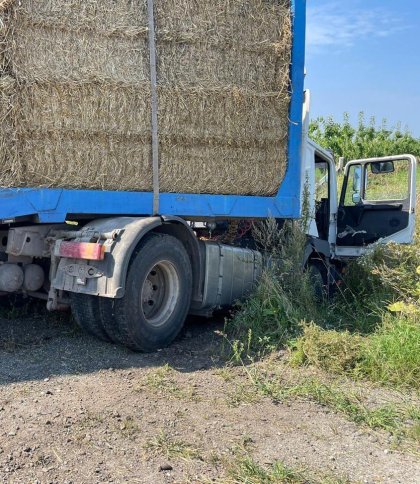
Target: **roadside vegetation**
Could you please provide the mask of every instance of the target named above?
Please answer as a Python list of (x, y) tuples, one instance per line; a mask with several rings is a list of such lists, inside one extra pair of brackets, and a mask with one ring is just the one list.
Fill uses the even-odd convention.
[[(305, 239), (303, 227), (306, 221), (290, 223), (279, 229), (273, 220), (256, 227), (256, 237), (269, 259), (280, 260), (279, 264), (268, 264), (261, 280), (252, 297), (241, 306), (226, 325), (226, 339), (229, 343), (233, 362), (242, 364), (252, 383), (259, 392), (272, 398), (306, 398), (333, 408), (351, 420), (369, 427), (386, 430), (396, 435), (420, 441), (420, 413), (415, 406), (391, 403), (371, 408), (365, 404), (364, 399), (341, 385), (342, 379), (360, 384), (364, 382), (418, 395), (420, 388), (420, 231), (418, 226), (415, 243), (410, 246), (392, 244), (375, 247), (362, 258), (349, 264), (332, 298), (319, 301), (315, 296), (310, 276), (300, 264)], [(353, 128), (346, 116), (343, 123), (322, 119), (315, 121), (311, 127), (312, 136), (324, 146), (349, 159), (370, 156), (378, 156), (408, 152), (420, 155), (420, 140), (398, 130), (388, 130), (385, 125), (375, 128), (374, 121), (366, 127), (361, 114), (359, 128)], [(317, 376), (304, 379), (294, 384), (289, 381), (282, 381), (277, 372), (262, 370), (261, 361), (276, 359), (280, 353), (282, 365), (314, 371)]]
[(418, 236), (414, 246), (401, 246), (394, 244), (383, 247), (379, 246), (360, 260), (350, 264), (339, 292), (332, 302), (326, 304), (324, 320), (316, 317), (307, 319), (302, 328), (303, 334), (291, 346), (293, 350), (292, 362), (313, 365), (328, 371), (345, 374), (357, 378), (365, 378), (387, 385), (420, 388), (420, 245)]
[[(298, 223), (293, 223), (277, 232), (282, 253), (273, 255), (281, 261), (279, 265), (266, 268), (262, 278), (252, 297), (240, 307), (234, 316), (227, 324), (227, 330), (235, 359), (256, 359), (287, 347), (291, 353), (291, 363), (298, 365), (311, 365), (336, 374), (345, 374), (357, 379), (364, 378), (387, 385), (420, 389), (420, 243), (418, 235), (414, 246), (403, 246), (394, 244), (379, 246), (362, 258), (348, 266), (342, 282), (331, 300), (317, 301), (309, 275), (300, 264), (299, 253), (303, 248), (303, 233)], [(269, 231), (274, 228), (266, 225), (265, 230)]]

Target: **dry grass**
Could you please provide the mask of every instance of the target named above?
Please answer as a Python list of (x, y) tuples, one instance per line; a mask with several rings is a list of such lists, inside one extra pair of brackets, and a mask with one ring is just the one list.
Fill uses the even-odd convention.
[(313, 324), (304, 327), (303, 335), (296, 342), (296, 346), (292, 358), (293, 364), (309, 364), (334, 373), (341, 373), (352, 372), (357, 366), (360, 360), (364, 342), (363, 337), (356, 334), (352, 334), (346, 331), (327, 331)]
[(167, 458), (178, 458), (186, 460), (197, 459), (201, 459), (200, 450), (197, 448), (182, 440), (176, 439), (162, 431), (156, 436), (145, 443), (144, 448), (150, 456), (164, 456)]
[[(1, 132), (0, 155), (5, 168), (0, 181), (1, 186), (35, 186), (135, 190), (150, 190), (152, 185), (150, 120), (150, 90), (147, 15), (144, 1), (125, 2), (82, 0), (30, 0), (23, 2), (2, 2), (3, 16), (0, 91)], [(277, 191), (285, 173), (288, 125), (291, 28), (289, 0), (275, 2), (234, 0), (223, 1), (161, 0), (156, 6), (159, 99), (160, 165), (161, 191), (173, 192), (271, 195)]]

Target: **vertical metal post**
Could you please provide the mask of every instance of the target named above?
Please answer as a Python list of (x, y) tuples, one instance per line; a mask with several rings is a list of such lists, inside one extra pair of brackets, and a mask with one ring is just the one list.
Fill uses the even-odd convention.
[(154, 215), (159, 214), (159, 193), (160, 189), (159, 184), (159, 150), (158, 127), (158, 106), (157, 83), (156, 45), (154, 10), (154, 0), (148, 0), (147, 3), (148, 14), (149, 46), (150, 68), (151, 94), (151, 117), (152, 139), (152, 156), (153, 178), (153, 211)]
[(340, 157), (338, 163), (337, 169), (337, 173), (341, 174), (344, 170), (345, 165), (345, 161), (346, 161), (344, 157)]

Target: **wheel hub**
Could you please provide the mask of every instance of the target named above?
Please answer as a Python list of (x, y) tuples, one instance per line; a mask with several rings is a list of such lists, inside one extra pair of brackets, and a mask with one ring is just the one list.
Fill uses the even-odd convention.
[(142, 303), (148, 303), (148, 301), (153, 299), (153, 292), (154, 292), (153, 288), (153, 284), (149, 279), (145, 279), (147, 280), (145, 281), (142, 293)]
[(171, 316), (176, 306), (179, 296), (180, 286), (179, 277), (175, 267), (170, 261), (161, 261), (150, 270), (143, 284), (141, 291), (141, 300), (143, 313), (148, 323), (156, 327), (162, 326)]

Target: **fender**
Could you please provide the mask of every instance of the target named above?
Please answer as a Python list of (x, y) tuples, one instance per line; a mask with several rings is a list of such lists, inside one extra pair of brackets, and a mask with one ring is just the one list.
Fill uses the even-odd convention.
[(203, 252), (200, 248), (200, 243), (194, 232), (184, 219), (174, 216), (162, 216), (163, 224), (154, 230), (155, 232), (168, 234), (174, 236), (183, 243), (191, 260), (191, 264), (193, 272), (193, 291), (192, 300), (193, 306), (195, 302), (201, 303), (203, 297), (204, 273), (204, 262), (205, 256)]
[[(140, 241), (146, 234), (162, 225), (162, 219), (158, 217), (115, 217), (117, 218), (98, 219), (89, 223), (81, 229), (82, 235), (85, 231), (87, 238), (79, 237), (76, 241), (84, 241), (89, 240), (89, 233), (96, 232), (103, 233), (120, 232), (102, 261), (90, 261), (66, 258), (60, 258), (57, 270), (51, 286), (55, 289), (111, 298), (122, 298), (125, 293), (125, 282), (131, 257)], [(92, 271), (92, 276), (78, 277), (81, 272), (85, 275)]]
[[(146, 234), (152, 231), (169, 234), (175, 236), (184, 244), (191, 259), (194, 277), (194, 299), (200, 297), (200, 282), (202, 278), (199, 244), (192, 230), (184, 220), (177, 217), (156, 217), (139, 218), (135, 217), (121, 217), (95, 220), (83, 227), (82, 232), (90, 233), (95, 232), (103, 233), (120, 232), (102, 261), (88, 261), (65, 258), (60, 259), (55, 277), (52, 282), (52, 286), (56, 289), (111, 298), (122, 298), (125, 293), (125, 284), (130, 261), (139, 243)], [(82, 270), (84, 274), (92, 272), (92, 277), (87, 276), (83, 279), (69, 273), (69, 266), (73, 266), (72, 273), (80, 274), (79, 269), (84, 266), (94, 271)], [(78, 242), (84, 239), (79, 237)]]
[(329, 242), (324, 240), (319, 239), (314, 237), (308, 237), (304, 252), (303, 261), (303, 266), (306, 266), (313, 253), (318, 256), (315, 258), (321, 258), (322, 255), (326, 260), (330, 260), (331, 255)]

